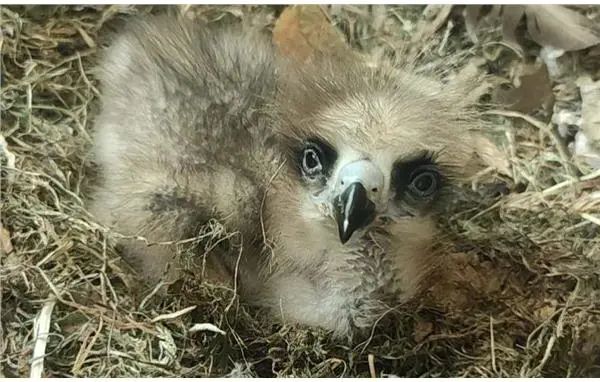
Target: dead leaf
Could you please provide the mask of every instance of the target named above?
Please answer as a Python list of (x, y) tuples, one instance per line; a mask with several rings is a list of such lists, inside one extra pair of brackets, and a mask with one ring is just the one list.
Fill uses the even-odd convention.
[(284, 56), (293, 58), (301, 62), (305, 62), (311, 59), (316, 52), (325, 52), (329, 55), (351, 55), (353, 53), (341, 34), (331, 23), (322, 7), (315, 5), (300, 5), (298, 6), (290, 6), (284, 10), (276, 22), (273, 32), (273, 41), (279, 52)]
[(501, 21), (502, 27), (503, 40), (510, 46), (514, 48), (519, 52), (523, 51), (518, 40), (517, 28), (525, 15), (527, 28), (532, 39), (541, 46), (550, 47), (567, 51), (574, 51), (600, 44), (600, 27), (576, 11), (560, 5), (534, 5), (494, 5), (489, 13), (485, 16), (481, 16), (481, 5), (467, 5), (463, 14), (468, 34), (473, 41), (477, 42), (476, 30), (482, 18), (489, 20), (491, 24)]
[(510, 110), (517, 111), (528, 114), (542, 107), (549, 110), (554, 102), (554, 97), (551, 79), (545, 64), (541, 62), (534, 64), (517, 64), (512, 80), (514, 87), (507, 89), (500, 86), (493, 92), (492, 97), (493, 102), (503, 105)]
[(493, 168), (500, 173), (506, 175), (511, 175), (509, 162), (504, 153), (502, 153), (500, 149), (486, 137), (482, 135), (479, 135), (474, 138), (474, 142), (476, 153), (483, 161), (487, 165)]
[(555, 79), (559, 78), (563, 72), (567, 70), (565, 63), (559, 61), (558, 59), (563, 56), (565, 52), (564, 50), (551, 47), (545, 45), (540, 51), (539, 57), (546, 65), (550, 78)]
[(12, 252), (13, 251), (13, 247), (11, 241), (11, 236), (9, 231), (5, 228), (0, 225), (0, 253), (4, 254), (8, 254)]
[(416, 30), (412, 37), (411, 42), (417, 42), (427, 40), (445, 23), (449, 16), (453, 6), (450, 3), (445, 5), (428, 5), (424, 10), (422, 19), (417, 23)]
[(600, 56), (600, 45), (590, 49), (588, 53), (588, 56), (592, 57), (596, 57)]
[(577, 127), (579, 130), (581, 123), (581, 116), (579, 112), (573, 110), (563, 109), (555, 110), (552, 116), (551, 122), (556, 125), (557, 125), (557, 129), (561, 137), (565, 138), (572, 134), (569, 127), (572, 126)]
[(554, 306), (550, 305), (545, 305), (535, 310), (534, 315), (534, 316), (538, 322), (542, 322), (547, 320), (551, 318), (554, 313), (556, 312), (556, 308)]
[(516, 35), (516, 30), (522, 18), (525, 13), (525, 6), (519, 5), (507, 5), (501, 6), (502, 22), (502, 32), (504, 41), (519, 51), (522, 51), (522, 49)]
[(480, 16), (483, 5), (467, 5), (463, 11), (463, 16), (465, 20), (465, 25), (467, 32), (467, 34), (473, 43), (478, 43), (478, 39), (476, 34), (476, 30), (478, 26), (480, 20)]
[(543, 46), (549, 46), (567, 51), (574, 51), (583, 49), (595, 45), (600, 44), (600, 29), (588, 19), (579, 13), (563, 6), (551, 4), (547, 5), (538, 5), (534, 4), (525, 6), (525, 12), (527, 19), (527, 28), (533, 40)]
[(473, 57), (453, 76), (449, 76), (449, 87), (457, 86), (460, 87), (460, 84), (477, 84), (477, 86), (469, 90), (467, 95), (462, 99), (461, 103), (464, 105), (471, 105), (476, 103), (484, 94), (488, 94), (497, 82), (490, 76), (484, 76), (485, 69), (483, 69), (488, 61), (481, 57)]
[(592, 168), (596, 169), (600, 168), (600, 81), (593, 81), (588, 77), (582, 77), (577, 80), (577, 85), (579, 88), (582, 101), (581, 120), (580, 129), (575, 136), (575, 140), (573, 144), (573, 151), (574, 155), (586, 161)]
[[(15, 154), (8, 149), (8, 145), (6, 141), (4, 136), (0, 133), (0, 154), (6, 158), (6, 164), (4, 165), (5, 169), (9, 169), (10, 170), (15, 169), (16, 159)], [(13, 171), (9, 171), (5, 179), (9, 185), (12, 183), (15, 175)]]
[(434, 330), (434, 326), (433, 323), (426, 321), (418, 321), (415, 323), (414, 332), (414, 340), (418, 343), (420, 343), (425, 339), (431, 334), (432, 334)]
[(579, 86), (582, 102), (582, 121), (581, 128), (583, 132), (593, 145), (598, 145), (600, 148), (600, 81), (593, 82), (589, 77), (579, 79), (577, 85)]
[(466, 5), (463, 12), (463, 16), (467, 33), (470, 38), (474, 43), (478, 43), (477, 30), (483, 19), (488, 21), (489, 24), (496, 25), (501, 18), (502, 24), (503, 40), (514, 49), (521, 53), (521, 48), (516, 36), (516, 29), (525, 12), (524, 6), (520, 5), (493, 5), (487, 14), (483, 12), (485, 6), (481, 5)]
[(486, 16), (487, 17), (494, 19), (496, 19), (500, 17), (503, 11), (503, 6), (501, 5), (493, 5), (490, 11)]
[[(427, 303), (448, 311), (465, 311), (474, 307), (474, 301), (488, 298), (492, 295), (501, 293), (506, 275), (489, 262), (481, 262), (477, 255), (460, 252), (456, 253), (448, 253), (443, 261), (443, 272), (439, 273), (435, 282), (428, 291), (426, 298)], [(429, 333), (426, 324), (422, 327), (415, 327), (415, 340), (418, 334), (424, 337)]]
[(575, 135), (575, 139), (573, 143), (573, 152), (575, 156), (580, 158), (586, 161), (592, 168), (596, 169), (600, 169), (600, 151), (591, 145), (588, 139), (582, 131), (580, 131)]

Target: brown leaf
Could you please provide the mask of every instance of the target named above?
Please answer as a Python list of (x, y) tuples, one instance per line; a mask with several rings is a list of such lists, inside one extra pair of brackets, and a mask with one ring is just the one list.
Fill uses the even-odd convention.
[(544, 305), (539, 308), (535, 310), (533, 315), (536, 319), (536, 321), (541, 322), (545, 321), (552, 317), (554, 314), (556, 310), (555, 306), (549, 305)]
[(418, 343), (420, 343), (425, 339), (431, 334), (432, 334), (434, 330), (434, 326), (433, 323), (426, 321), (418, 321), (415, 323), (414, 332), (414, 340)]
[(590, 77), (585, 77), (577, 79), (577, 84), (580, 90), (582, 100), (581, 121), (581, 128), (577, 133), (573, 145), (573, 149), (575, 156), (584, 160), (594, 169), (600, 168), (600, 81), (593, 82)]
[(485, 164), (493, 168), (500, 173), (507, 175), (511, 175), (509, 162), (505, 154), (488, 138), (482, 135), (477, 135), (474, 140), (475, 144), (475, 150), (477, 154)]
[(600, 146), (600, 81), (592, 82), (591, 78), (586, 78), (578, 80), (578, 84), (582, 100), (582, 120), (581, 129), (589, 140), (595, 145)]
[(412, 43), (420, 41), (428, 40), (440, 27), (446, 23), (452, 9), (453, 5), (449, 4), (444, 5), (428, 5), (423, 12), (424, 17), (417, 23), (416, 30), (411, 39)]
[(1, 226), (0, 227), (0, 253), (4, 254), (8, 254), (12, 252), (13, 251), (13, 247), (11, 241), (11, 236), (9, 231), (5, 228)]
[(480, 20), (480, 16), (483, 5), (466, 5), (463, 11), (463, 16), (465, 20), (465, 26), (469, 37), (473, 43), (477, 43), (478, 39), (476, 34), (476, 30)]
[[(474, 301), (487, 298), (491, 295), (501, 292), (506, 273), (500, 271), (489, 262), (481, 262), (477, 255), (459, 252), (455, 253), (448, 252), (441, 264), (442, 269), (429, 291), (425, 301), (433, 306), (450, 311), (465, 311), (474, 307)], [(422, 328), (415, 327), (415, 336), (428, 332)]]
[(500, 5), (492, 5), (489, 11), (484, 12), (485, 18), (497, 19), (500, 18), (502, 11), (502, 6)]
[(600, 56), (600, 45), (599, 45), (595, 47), (590, 49), (587, 56), (594, 57)]
[(499, 87), (495, 90), (492, 96), (492, 100), (496, 103), (504, 105), (507, 109), (517, 111), (524, 113), (530, 113), (542, 107), (548, 109), (554, 104), (554, 97), (552, 83), (546, 66), (542, 63), (536, 64), (518, 64), (513, 80), (514, 88), (506, 89)]
[(340, 32), (332, 25), (325, 12), (320, 6), (314, 5), (301, 5), (297, 6), (290, 6), (283, 11), (276, 23), (273, 32), (273, 41), (280, 54), (297, 60), (303, 62), (310, 60), (316, 52), (325, 52), (331, 55), (349, 55), (353, 54)]
[(527, 17), (527, 26), (532, 39), (542, 46), (549, 46), (567, 51), (581, 50), (594, 45), (600, 44), (600, 29), (588, 19), (577, 12), (560, 5), (527, 5), (525, 8), (525, 13)]
[(473, 57), (459, 70), (454, 77), (450, 77), (449, 85), (460, 87), (460, 84), (477, 84), (477, 86), (470, 88), (465, 97), (463, 97), (460, 103), (466, 106), (476, 104), (479, 99), (485, 94), (489, 93), (494, 86), (494, 83), (491, 77), (485, 76), (483, 67), (486, 65), (487, 61), (481, 57)]
[[(541, 46), (553, 47), (566, 51), (580, 50), (600, 43), (600, 27), (576, 11), (560, 5), (537, 5), (494, 5), (485, 18), (491, 22), (501, 17), (503, 38), (506, 43), (518, 51), (522, 51), (517, 34), (517, 29), (523, 17), (526, 16), (527, 29), (532, 39)], [(475, 43), (477, 39), (475, 31), (480, 22), (481, 6), (471, 5), (466, 7), (463, 14), (468, 35)]]
[(502, 16), (502, 27), (503, 39), (510, 45), (514, 48), (520, 51), (521, 48), (516, 35), (516, 30), (525, 12), (525, 6), (519, 5), (507, 5), (501, 6)]

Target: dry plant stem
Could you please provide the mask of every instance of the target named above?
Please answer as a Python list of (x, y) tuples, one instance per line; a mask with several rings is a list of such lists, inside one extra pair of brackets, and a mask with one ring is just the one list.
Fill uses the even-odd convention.
[(98, 339), (102, 331), (103, 323), (102, 317), (100, 317), (98, 327), (95, 331), (94, 335), (89, 343), (87, 343), (88, 335), (86, 337), (82, 342), (79, 353), (77, 354), (72, 370), (75, 375), (79, 374), (81, 368), (83, 364), (86, 360), (90, 353), (93, 346)]
[(552, 186), (540, 192), (542, 196), (554, 195), (560, 191), (564, 188), (572, 186), (578, 183), (595, 179), (600, 177), (600, 169), (583, 176), (578, 179), (567, 180)]
[(57, 300), (54, 296), (50, 295), (47, 302), (43, 306), (35, 322), (34, 329), (34, 347), (32, 356), (32, 360), (30, 378), (41, 378), (44, 370), (44, 362), (49, 334), (50, 334), (50, 326), (52, 319), (52, 313)]
[(578, 279), (574, 289), (570, 295), (565, 305), (562, 309), (556, 324), (556, 328), (547, 345), (542, 359), (538, 365), (529, 373), (528, 377), (539, 375), (544, 366), (549, 359), (553, 348), (557, 339), (563, 336), (564, 321), (569, 308), (577, 297), (579, 292), (580, 284), (580, 280)]
[(143, 310), (145, 306), (152, 297), (157, 294), (162, 287), (166, 285), (165, 281), (164, 280), (160, 280), (150, 293), (146, 296), (144, 298), (141, 302), (138, 307), (138, 310)]
[(490, 335), (490, 343), (491, 355), (492, 369), (497, 375), (498, 373), (496, 366), (495, 345), (494, 337), (493, 318), (491, 315), (489, 320), (490, 324), (490, 329), (489, 327)]
[(375, 358), (373, 354), (369, 354), (368, 357), (369, 368), (370, 372), (371, 378), (377, 378), (377, 375), (374, 362), (374, 358)]
[(567, 148), (562, 139), (552, 127), (552, 123), (546, 124), (526, 114), (514, 111), (493, 110), (485, 112), (485, 114), (517, 118), (521, 118), (532, 125), (549, 135), (553, 141), (561, 159), (561, 163), (571, 177), (576, 178), (577, 176), (577, 169), (571, 162)]
[(194, 305), (172, 313), (159, 315), (151, 320), (152, 323), (155, 323), (159, 321), (167, 320), (171, 320), (177, 318), (190, 312), (195, 309), (196, 309), (196, 306)]
[(600, 218), (596, 216), (591, 215), (586, 213), (582, 213), (581, 216), (583, 218), (599, 226), (600, 226)]

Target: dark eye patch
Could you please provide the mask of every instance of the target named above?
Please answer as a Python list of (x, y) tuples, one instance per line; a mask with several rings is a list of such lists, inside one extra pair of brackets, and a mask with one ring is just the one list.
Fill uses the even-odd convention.
[[(296, 166), (300, 174), (303, 176), (309, 175), (314, 177), (320, 176), (323, 180), (330, 176), (337, 158), (337, 151), (328, 143), (322, 139), (314, 137), (307, 139), (297, 146), (294, 152)], [(318, 163), (320, 174), (312, 173), (310, 170), (308, 175), (307, 173), (307, 169), (315, 168)]]
[(394, 166), (391, 180), (393, 189), (396, 190), (396, 199), (401, 199), (408, 194), (413, 199), (431, 199), (436, 195), (443, 184), (443, 177), (440, 169), (435, 160), (434, 153), (429, 152), (425, 152), (413, 159), (397, 161)]

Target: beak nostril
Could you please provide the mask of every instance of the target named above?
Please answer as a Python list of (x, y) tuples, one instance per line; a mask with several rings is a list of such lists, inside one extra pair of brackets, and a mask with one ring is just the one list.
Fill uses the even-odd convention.
[(342, 185), (344, 185), (344, 181), (342, 179), (341, 184)]
[(378, 188), (374, 187), (376, 188), (372, 188), (372, 192), (378, 192)]

